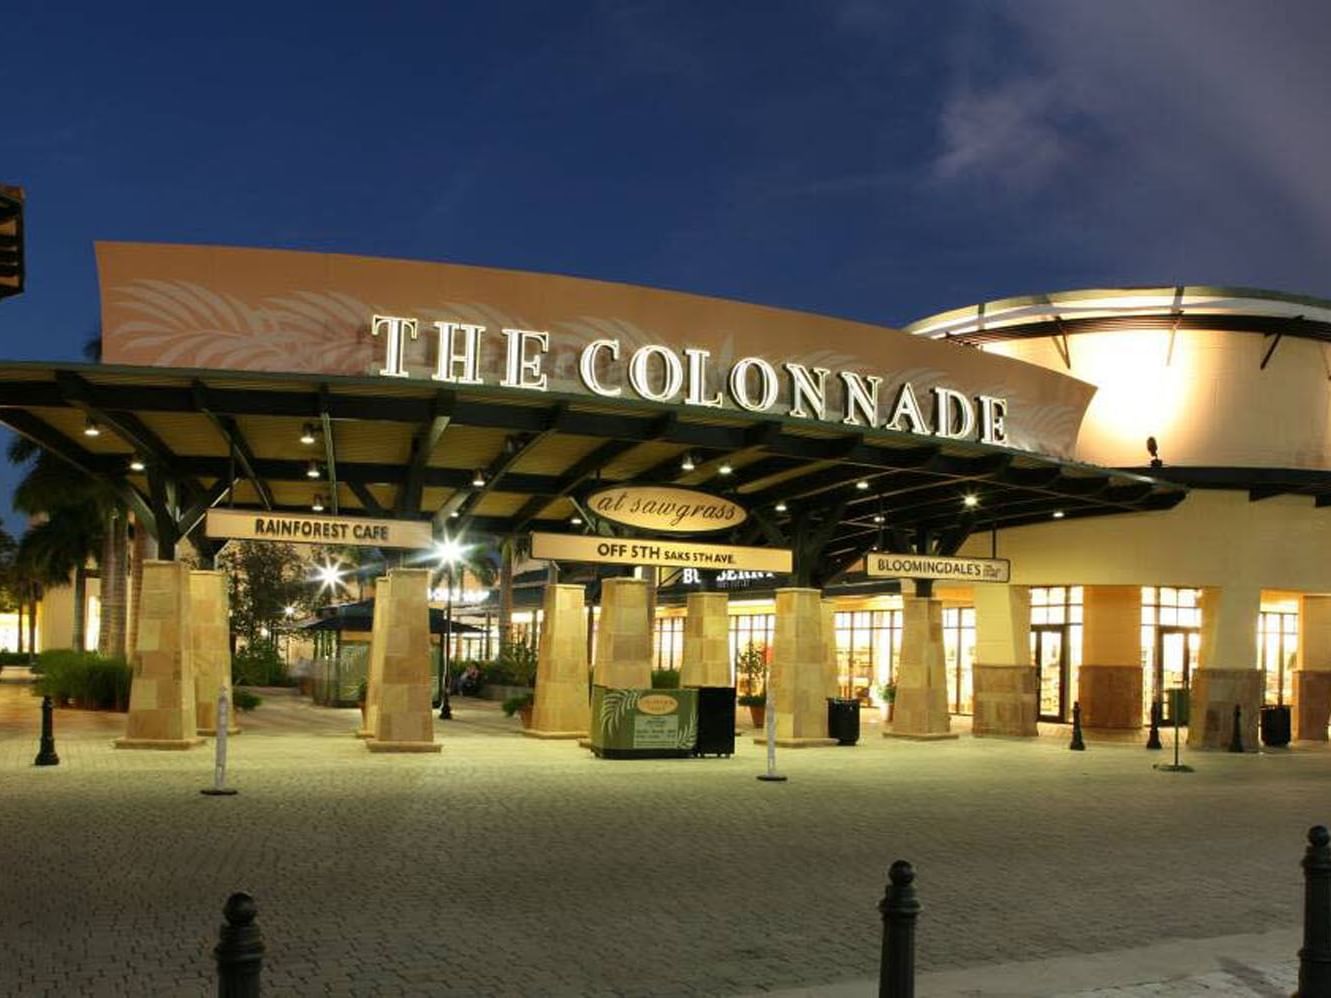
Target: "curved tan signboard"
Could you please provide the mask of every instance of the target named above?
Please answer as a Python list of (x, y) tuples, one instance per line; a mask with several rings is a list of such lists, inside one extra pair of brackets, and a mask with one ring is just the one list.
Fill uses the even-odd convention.
[(586, 502), (587, 509), (598, 517), (627, 526), (649, 531), (688, 534), (712, 532), (729, 529), (747, 520), (748, 512), (735, 502), (697, 490), (662, 486), (624, 486), (600, 490), (588, 495)]

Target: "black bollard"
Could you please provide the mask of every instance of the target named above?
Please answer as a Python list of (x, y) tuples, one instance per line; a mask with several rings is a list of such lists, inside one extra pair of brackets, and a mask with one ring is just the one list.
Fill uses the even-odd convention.
[(1228, 751), (1234, 753), (1240, 753), (1244, 752), (1241, 730), (1241, 707), (1236, 704), (1234, 708), (1233, 719), (1233, 729), (1230, 743), (1228, 747)]
[(899, 860), (892, 864), (888, 872), (889, 882), (884, 898), (879, 905), (884, 924), (884, 930), (880, 963), (879, 998), (915, 998), (914, 950), (915, 922), (921, 908), (913, 883), (916, 874), (908, 861)]
[(1079, 702), (1074, 702), (1073, 711), (1073, 717), (1072, 736), (1069, 749), (1076, 751), (1084, 751), (1086, 748), (1082, 733), (1081, 722), (1081, 710)]
[(1302, 862), (1305, 879), (1305, 900), (1303, 945), (1299, 951), (1298, 991), (1293, 998), (1316, 998), (1331, 994), (1331, 836), (1325, 826), (1312, 827), (1307, 834), (1309, 844)]
[(218, 998), (259, 998), (261, 991), (260, 978), (264, 949), (261, 930), (255, 922), (256, 908), (253, 898), (245, 893), (234, 893), (228, 899), (224, 907), (225, 924), (220, 927), (219, 941), (213, 951), (218, 967)]
[(35, 759), (34, 765), (41, 766), (51, 766), (58, 765), (60, 761), (55, 746), (53, 732), (53, 705), (51, 696), (44, 696), (41, 707), (42, 714), (40, 743), (39, 752)]
[(1162, 703), (1157, 699), (1152, 702), (1150, 712), (1150, 730), (1145, 748), (1149, 750), (1162, 750), (1162, 745), (1159, 728)]

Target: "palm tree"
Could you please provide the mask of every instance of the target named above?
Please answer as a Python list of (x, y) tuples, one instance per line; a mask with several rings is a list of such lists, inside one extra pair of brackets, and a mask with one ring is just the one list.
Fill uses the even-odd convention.
[(113, 491), (103, 482), (81, 472), (25, 438), (15, 438), (7, 449), (10, 461), (17, 464), (32, 462), (14, 494), (14, 508), (33, 516), (45, 516), (45, 520), (28, 533), (40, 532), (30, 544), (30, 563), (49, 585), (62, 585), (74, 574), (75, 596), (75, 646), (82, 648), (87, 559), (94, 558), (100, 567), (102, 612), (98, 645), (103, 655), (122, 657), (125, 650), (125, 550), (127, 545), (124, 509)]

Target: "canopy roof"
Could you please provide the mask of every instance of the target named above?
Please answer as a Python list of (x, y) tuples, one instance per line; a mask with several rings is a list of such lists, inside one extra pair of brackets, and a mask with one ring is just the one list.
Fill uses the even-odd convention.
[[(490, 387), (446, 388), (418, 381), (88, 364), (0, 363), (0, 422), (112, 486), (154, 533), (165, 558), (181, 536), (199, 537), (204, 514), (212, 505), (307, 513), (317, 493), (330, 513), (434, 520), (437, 534), (508, 536), (535, 530), (612, 533), (579, 503), (583, 492), (602, 483), (674, 483), (724, 494), (751, 510), (751, 519), (723, 541), (793, 547), (810, 581), (824, 582), (841, 574), (872, 548), (949, 554), (972, 532), (1065, 518), (1171, 508), (1187, 494), (1181, 485), (972, 442), (939, 440), (884, 430), (631, 400), (604, 401), (569, 395), (518, 393)], [(694, 470), (680, 466), (688, 453)]]
[[(372, 631), (375, 599), (371, 598), (357, 602), (327, 606), (316, 611), (316, 616), (299, 624), (300, 629), (307, 631)], [(429, 611), (429, 631), (436, 634), (461, 633), (483, 633), (483, 629), (454, 619), (450, 621), (444, 609), (431, 607)]]

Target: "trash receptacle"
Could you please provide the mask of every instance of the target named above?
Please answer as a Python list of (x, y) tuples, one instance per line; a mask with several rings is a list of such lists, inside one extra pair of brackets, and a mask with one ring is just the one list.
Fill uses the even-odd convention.
[(1271, 747), (1282, 747), (1289, 744), (1291, 737), (1291, 711), (1289, 706), (1281, 705), (1267, 705), (1260, 708), (1260, 730), (1262, 743)]
[(1187, 687), (1179, 687), (1166, 690), (1167, 697), (1165, 706), (1166, 714), (1162, 721), (1169, 726), (1177, 725), (1186, 727), (1189, 723), (1189, 691)]
[(851, 698), (828, 698), (828, 736), (837, 740), (839, 745), (856, 745), (860, 731), (859, 700)]

